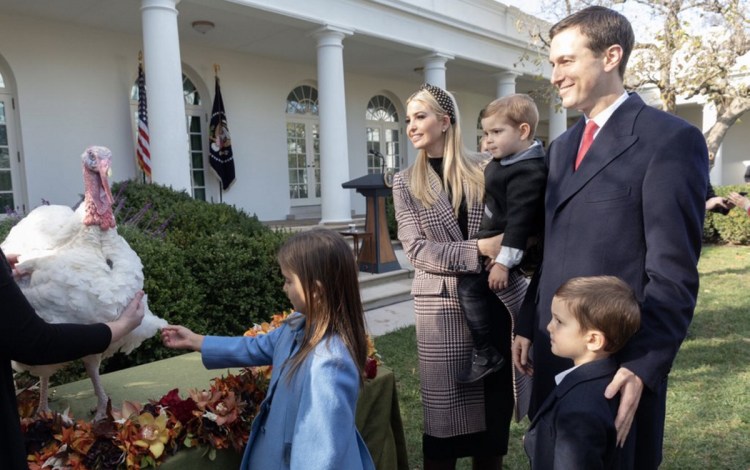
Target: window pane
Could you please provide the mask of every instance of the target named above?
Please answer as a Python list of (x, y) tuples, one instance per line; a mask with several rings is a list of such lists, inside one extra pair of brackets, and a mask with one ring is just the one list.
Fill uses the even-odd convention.
[(184, 97), (186, 104), (200, 106), (201, 104), (201, 99), (199, 94), (195, 86), (192, 82), (187, 76), (183, 74), (183, 91)]
[(193, 171), (193, 180), (194, 186), (205, 186), (205, 175), (204, 171), (200, 170), (198, 171)]
[(202, 147), (202, 142), (201, 135), (199, 134), (191, 134), (190, 138), (190, 142), (191, 150), (200, 150)]
[(9, 210), (14, 210), (15, 207), (12, 193), (0, 193), (0, 211), (5, 212)]
[(191, 116), (189, 117), (190, 121), (190, 125), (189, 126), (190, 132), (195, 133), (199, 133), (201, 132), (201, 128), (200, 117), (196, 116)]
[(0, 72), (0, 88), (5, 88), (5, 85), (4, 78)]
[(12, 191), (12, 186), (11, 175), (10, 171), (0, 171), (0, 191)]
[(5, 148), (0, 148), (0, 169), (9, 169), (10, 167), (9, 149), (7, 147)]
[(197, 152), (193, 152), (192, 155), (192, 168), (195, 169), (202, 169), (204, 168), (203, 157), (202, 153)]
[(206, 193), (204, 188), (195, 188), (193, 192), (194, 199), (199, 200), (205, 201), (206, 199)]
[(302, 85), (291, 91), (287, 97), (286, 114), (307, 114), (318, 115), (318, 98), (316, 89), (307, 85)]

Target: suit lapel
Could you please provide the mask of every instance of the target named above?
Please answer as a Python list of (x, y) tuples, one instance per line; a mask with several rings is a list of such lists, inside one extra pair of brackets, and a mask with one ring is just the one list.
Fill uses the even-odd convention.
[(433, 209), (437, 214), (445, 228), (451, 240), (462, 240), (463, 238), (457, 219), (453, 214), (453, 210), (451, 202), (447, 192), (443, 187), (442, 182), (438, 176), (434, 175), (436, 177), (430, 179), (430, 183), (433, 190), (438, 194), (438, 198), (436, 202), (433, 206)]
[[(451, 240), (458, 241), (463, 240), (463, 235), (459, 226), (457, 219), (454, 215), (451, 201), (446, 190), (443, 189), (442, 182), (438, 177), (430, 178), (430, 183), (433, 190), (437, 192), (438, 198), (436, 202), (433, 206), (433, 210), (437, 213), (447, 232)], [(467, 208), (468, 212), (468, 226), (467, 230), (469, 238), (478, 231), (484, 207), (480, 204), (476, 204)], [(464, 194), (466, 194), (467, 188), (467, 183), (463, 183)]]
[(559, 144), (554, 156), (557, 161), (551, 163), (555, 169), (558, 184), (552, 186), (558, 190), (551, 194), (550, 202), (556, 210), (579, 191), (593, 178), (612, 162), (624, 154), (639, 139), (633, 132), (636, 117), (645, 104), (638, 95), (632, 94), (615, 112), (600, 131), (587, 153), (583, 162), (577, 171), (573, 171), (573, 163), (585, 124), (583, 117), (567, 135), (567, 138)]
[(537, 412), (530, 425), (530, 429), (534, 427), (540, 418), (547, 410), (553, 406), (556, 401), (560, 399), (573, 388), (577, 385), (583, 382), (600, 378), (615, 373), (618, 367), (616, 361), (611, 357), (584, 364), (569, 373), (547, 398)]

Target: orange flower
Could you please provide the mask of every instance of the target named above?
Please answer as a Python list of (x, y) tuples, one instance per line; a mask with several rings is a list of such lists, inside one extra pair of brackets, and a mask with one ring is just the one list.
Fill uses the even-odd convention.
[(215, 417), (214, 421), (220, 426), (233, 423), (238, 417), (240, 410), (244, 404), (237, 400), (234, 392), (229, 392), (226, 398), (213, 405), (208, 405), (212, 412), (214, 413)]
[(217, 401), (221, 398), (221, 392), (216, 390), (205, 390), (199, 391), (196, 389), (189, 389), (188, 392), (190, 396), (196, 404), (200, 410), (205, 410), (208, 405)]
[(112, 416), (115, 422), (122, 424), (128, 419), (132, 417), (140, 414), (144, 406), (137, 402), (125, 400), (120, 410), (112, 409)]

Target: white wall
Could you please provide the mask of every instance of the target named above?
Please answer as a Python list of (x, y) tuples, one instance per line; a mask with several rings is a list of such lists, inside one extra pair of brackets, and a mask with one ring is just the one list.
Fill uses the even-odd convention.
[[(141, 48), (141, 37), (20, 16), (2, 15), (0, 19), (0, 54), (7, 62), (16, 80), (21, 132), (30, 209), (37, 206), (43, 197), (55, 204), (74, 205), (82, 191), (80, 155), (87, 145), (107, 145), (113, 152), (113, 182), (135, 176), (135, 166), (130, 91), (136, 77), (138, 52)], [(199, 46), (180, 44), (184, 71), (191, 77), (201, 93), (206, 113), (210, 113), (214, 87), (213, 64), (219, 64), (222, 92), (232, 136), (237, 181), (223, 196), (223, 200), (265, 220), (284, 219), (290, 212), (286, 147), (286, 97), (295, 86), (314, 83), (318, 74), (314, 67)], [(385, 94), (395, 101), (403, 127), (405, 99), (413, 93), (423, 80), (417, 74), (412, 81), (389, 80), (345, 73), (350, 178), (366, 174), (365, 110), (368, 102), (375, 94)], [(474, 149), (476, 116), (493, 97), (457, 92), (466, 146)], [(413, 163), (416, 153), (402, 131), (401, 150), (407, 164)], [(352, 209), (359, 215), (365, 212), (365, 198), (351, 190)], [(218, 201), (218, 187), (207, 169), (209, 200)]]
[(0, 53), (10, 67), (16, 81), (21, 136), (23, 145), (29, 203), (32, 208), (39, 205), (42, 198), (61, 204), (75, 204), (83, 191), (80, 156), (87, 145), (97, 144), (111, 147), (117, 160), (112, 167), (115, 179), (131, 177), (134, 171), (128, 91), (136, 74), (137, 44), (134, 38), (97, 30), (76, 28), (42, 21), (4, 15), (0, 19)]

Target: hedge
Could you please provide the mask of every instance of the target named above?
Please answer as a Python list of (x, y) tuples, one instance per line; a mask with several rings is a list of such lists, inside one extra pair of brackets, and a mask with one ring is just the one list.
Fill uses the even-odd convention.
[[(715, 243), (728, 243), (745, 245), (750, 244), (750, 218), (742, 208), (733, 208), (726, 216), (719, 213), (707, 212), (704, 225), (704, 242)], [(714, 187), (717, 196), (725, 197), (731, 192), (748, 191), (748, 185), (735, 185)]]

